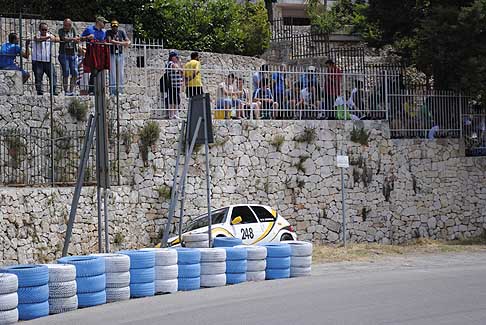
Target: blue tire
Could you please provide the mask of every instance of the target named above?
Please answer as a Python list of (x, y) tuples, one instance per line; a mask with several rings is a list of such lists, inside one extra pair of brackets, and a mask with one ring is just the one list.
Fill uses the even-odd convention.
[(240, 247), (224, 247), (222, 248), (226, 250), (226, 261), (235, 260), (246, 260), (248, 255), (247, 250), (246, 248)]
[(286, 269), (266, 269), (266, 279), (269, 280), (276, 279), (280, 279), (289, 278), (290, 276), (290, 268)]
[(266, 243), (261, 246), (263, 246), (267, 248), (267, 257), (287, 257), (291, 256), (291, 247), (289, 244), (275, 243)]
[(183, 265), (178, 265), (178, 277), (181, 278), (193, 278), (200, 277), (201, 270), (200, 265), (201, 264), (181, 264)]
[(135, 269), (130, 269), (130, 284), (147, 283), (154, 282), (155, 280), (155, 269), (156, 268), (152, 267), (151, 268)]
[(105, 290), (106, 284), (106, 278), (105, 274), (101, 274), (101, 275), (92, 276), (88, 277), (77, 277), (76, 280), (77, 288), (77, 292), (78, 294), (99, 292)]
[(242, 240), (238, 238), (224, 237), (215, 237), (213, 241), (213, 247), (231, 247), (235, 246), (240, 245), (242, 244)]
[(179, 265), (190, 264), (196, 264), (200, 263), (201, 255), (200, 251), (196, 249), (188, 248), (177, 247), (176, 249), (178, 256), (178, 263)]
[(226, 274), (227, 284), (236, 284), (246, 282), (246, 273), (228, 273)]
[(106, 303), (106, 292), (105, 290), (93, 293), (88, 293), (78, 294), (78, 307), (81, 308), (94, 306), (101, 305)]
[(49, 314), (49, 305), (48, 301), (45, 301), (40, 303), (26, 304), (18, 304), (19, 320), (30, 320), (42, 317), (48, 316)]
[(267, 257), (266, 262), (266, 268), (269, 269), (289, 269), (291, 265), (291, 258), (289, 257)]
[(154, 282), (149, 282), (151, 283), (134, 283), (130, 284), (130, 297), (133, 298), (145, 297), (154, 296), (155, 294), (155, 286)]
[(196, 277), (194, 278), (178, 278), (178, 291), (187, 291), (196, 290), (200, 289), (200, 277)]
[(49, 279), (49, 273), (47, 265), (27, 265), (16, 265), (7, 267), (0, 269), (0, 272), (5, 273), (9, 273), (17, 275), (18, 279), (18, 287), (28, 287), (41, 286), (47, 284)]
[(58, 263), (63, 264), (70, 264), (76, 266), (76, 277), (89, 277), (104, 274), (105, 272), (105, 259), (100, 257), (92, 256), (68, 256), (70, 257), (65, 257), (58, 259)]
[(130, 258), (130, 269), (138, 269), (153, 268), (155, 265), (155, 255), (154, 251), (131, 250), (124, 250), (117, 253), (122, 254), (129, 256)]
[(31, 287), (19, 287), (17, 292), (18, 296), (18, 304), (33, 304), (45, 302), (49, 297), (49, 287), (46, 283), (46, 285)]
[(226, 261), (226, 273), (246, 273), (247, 269), (247, 260), (245, 259), (243, 260), (234, 260)]

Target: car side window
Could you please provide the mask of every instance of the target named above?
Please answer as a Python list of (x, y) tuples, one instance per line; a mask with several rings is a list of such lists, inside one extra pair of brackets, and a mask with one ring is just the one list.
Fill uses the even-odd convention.
[(261, 222), (271, 222), (275, 221), (275, 218), (270, 211), (269, 211), (265, 208), (261, 206), (251, 206), (251, 208), (255, 213), (260, 221)]
[(233, 208), (231, 217), (231, 221), (233, 221), (236, 217), (240, 216), (242, 219), (241, 225), (242, 224), (256, 223), (258, 222), (255, 216), (251, 210), (248, 206), (239, 206)]

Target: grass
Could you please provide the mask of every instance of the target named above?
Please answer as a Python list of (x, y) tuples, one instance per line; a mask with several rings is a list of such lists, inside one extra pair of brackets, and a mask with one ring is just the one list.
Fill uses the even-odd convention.
[(314, 247), (313, 260), (316, 262), (325, 263), (349, 261), (372, 261), (380, 258), (392, 256), (405, 256), (425, 254), (455, 253), (466, 252), (486, 252), (486, 234), (475, 238), (451, 241), (447, 242), (427, 239), (419, 239), (412, 243), (404, 245), (363, 244), (350, 244), (345, 248), (341, 246), (324, 245), (320, 246), (316, 245)]

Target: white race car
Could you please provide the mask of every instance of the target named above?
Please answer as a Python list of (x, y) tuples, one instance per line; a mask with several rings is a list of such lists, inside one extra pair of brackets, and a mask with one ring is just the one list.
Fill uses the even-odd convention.
[[(297, 240), (296, 234), (289, 222), (270, 207), (256, 204), (243, 204), (239, 205), (232, 205), (212, 211), (212, 237), (234, 237), (242, 239), (244, 244), (254, 244), (268, 242), (277, 242), (287, 240)], [(182, 235), (189, 234), (204, 233), (208, 233), (208, 218), (206, 213), (193, 220), (183, 227), (182, 231)], [(174, 246), (180, 244), (178, 236), (174, 236), (168, 239), (168, 246)]]

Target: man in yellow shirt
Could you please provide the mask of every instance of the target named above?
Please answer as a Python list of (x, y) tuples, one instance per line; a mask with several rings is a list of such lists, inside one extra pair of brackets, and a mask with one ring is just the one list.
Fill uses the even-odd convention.
[(198, 52), (192, 52), (191, 55), (191, 60), (184, 65), (184, 79), (186, 86), (186, 94), (188, 98), (198, 95), (203, 94), (202, 80), (201, 75), (201, 64), (199, 60), (199, 56)]

